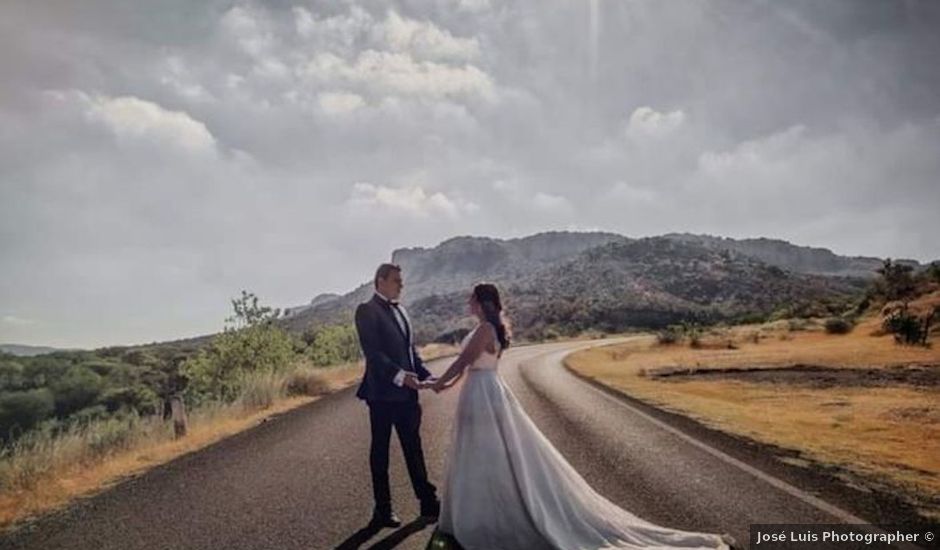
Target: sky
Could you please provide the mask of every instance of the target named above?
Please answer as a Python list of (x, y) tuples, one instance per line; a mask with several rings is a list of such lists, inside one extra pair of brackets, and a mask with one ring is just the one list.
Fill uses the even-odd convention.
[(303, 304), (321, 292), (345, 292), (365, 281), (396, 247), (433, 246), (456, 235), (518, 237), (549, 230), (603, 230), (638, 237), (674, 232), (779, 238), (844, 254), (931, 260), (940, 258), (940, 62), (940, 3), (932, 1), (772, 0), (523, 0), (285, 1), (5, 0), (0, 12), (0, 342), (75, 347), (146, 343), (220, 331), (233, 299), (244, 288), (275, 308)]

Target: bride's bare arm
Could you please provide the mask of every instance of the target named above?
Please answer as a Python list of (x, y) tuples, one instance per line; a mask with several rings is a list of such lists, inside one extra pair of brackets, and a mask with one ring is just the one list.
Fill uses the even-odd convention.
[(473, 363), (482, 352), (493, 343), (494, 335), (492, 330), (476, 330), (466, 346), (444, 374), (436, 381), (432, 388), (438, 390), (448, 387), (447, 382), (453, 379), (459, 378), (462, 374), (466, 367)]

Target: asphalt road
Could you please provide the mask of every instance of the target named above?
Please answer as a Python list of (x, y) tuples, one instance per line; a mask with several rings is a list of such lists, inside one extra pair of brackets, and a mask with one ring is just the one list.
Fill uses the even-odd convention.
[[(369, 430), (366, 406), (349, 389), (293, 410), (193, 454), (184, 456), (1, 537), (0, 548), (118, 550), (151, 549), (226, 549), (424, 548), (434, 527), (412, 522), (418, 512), (397, 442), (393, 435), (391, 474), (394, 506), (407, 525), (398, 530), (364, 531), (372, 506), (368, 464)], [(563, 354), (589, 343), (550, 344), (509, 349), (501, 361), (500, 371), (535, 422), (588, 482), (608, 498), (650, 521), (676, 528), (729, 533), (746, 544), (751, 523), (842, 523), (860, 519), (844, 511), (849, 509), (875, 522), (885, 522), (898, 512), (828, 481), (826, 477), (785, 465), (769, 457), (766, 449), (715, 433), (689, 421), (607, 393), (575, 377), (559, 364)], [(458, 388), (441, 394), (422, 393), (424, 447), (432, 482), (441, 478)], [(436, 361), (430, 365), (437, 374), (446, 369), (447, 361)]]

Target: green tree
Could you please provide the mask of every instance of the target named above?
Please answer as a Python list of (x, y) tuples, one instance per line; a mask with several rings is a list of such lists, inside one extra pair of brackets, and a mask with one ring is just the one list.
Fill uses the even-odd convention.
[(19, 433), (27, 431), (43, 420), (52, 416), (55, 410), (54, 397), (49, 389), (44, 388), (0, 394), (0, 439), (11, 440)]
[(875, 291), (889, 301), (898, 300), (912, 294), (916, 287), (915, 281), (913, 275), (913, 267), (909, 265), (897, 263), (888, 258), (884, 260), (882, 267), (876, 270), (881, 277), (875, 281)]
[(210, 400), (232, 401), (240, 395), (244, 385), (245, 375), (255, 372), (282, 372), (289, 367), (294, 357), (292, 339), (284, 330), (274, 324), (279, 311), (259, 305), (257, 298), (254, 294), (242, 291), (242, 297), (232, 300), (235, 315), (226, 320), (227, 324), (223, 332), (215, 337), (210, 346), (185, 362), (180, 371), (188, 380), (186, 395), (191, 402)]
[(53, 383), (51, 387), (55, 400), (56, 415), (63, 418), (73, 412), (94, 404), (103, 389), (102, 377), (86, 367), (78, 366), (72, 368), (61, 378)]
[(10, 359), (0, 358), (0, 391), (11, 391), (25, 389), (26, 380), (24, 376), (24, 367), (20, 362)]
[(134, 410), (140, 415), (151, 415), (156, 413), (160, 404), (160, 398), (154, 390), (145, 386), (138, 385), (131, 387), (112, 388), (104, 392), (99, 399), (100, 403), (106, 408), (108, 412), (115, 412), (122, 409), (129, 410)]
[(934, 261), (928, 266), (925, 272), (925, 276), (927, 280), (933, 282), (940, 283), (940, 261)]
[(347, 363), (356, 361), (360, 358), (361, 353), (357, 334), (354, 325), (330, 325), (322, 327), (308, 329), (305, 333), (304, 341), (308, 343), (307, 354), (316, 366), (326, 366)]
[(260, 305), (257, 296), (242, 289), (240, 298), (232, 299), (234, 315), (226, 319), (226, 323), (230, 323), (232, 329), (238, 330), (238, 329), (270, 323), (279, 316), (281, 310)]

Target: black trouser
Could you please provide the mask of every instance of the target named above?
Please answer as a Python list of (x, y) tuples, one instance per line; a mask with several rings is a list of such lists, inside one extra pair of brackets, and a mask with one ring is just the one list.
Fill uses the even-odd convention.
[(420, 404), (416, 402), (382, 402), (374, 401), (369, 403), (371, 434), (370, 464), (376, 512), (382, 514), (391, 513), (391, 502), (388, 470), (389, 464), (389, 450), (392, 427), (396, 430), (401, 445), (414, 492), (419, 501), (430, 504), (436, 500), (436, 487), (428, 481), (427, 474), (420, 436), (421, 412)]

